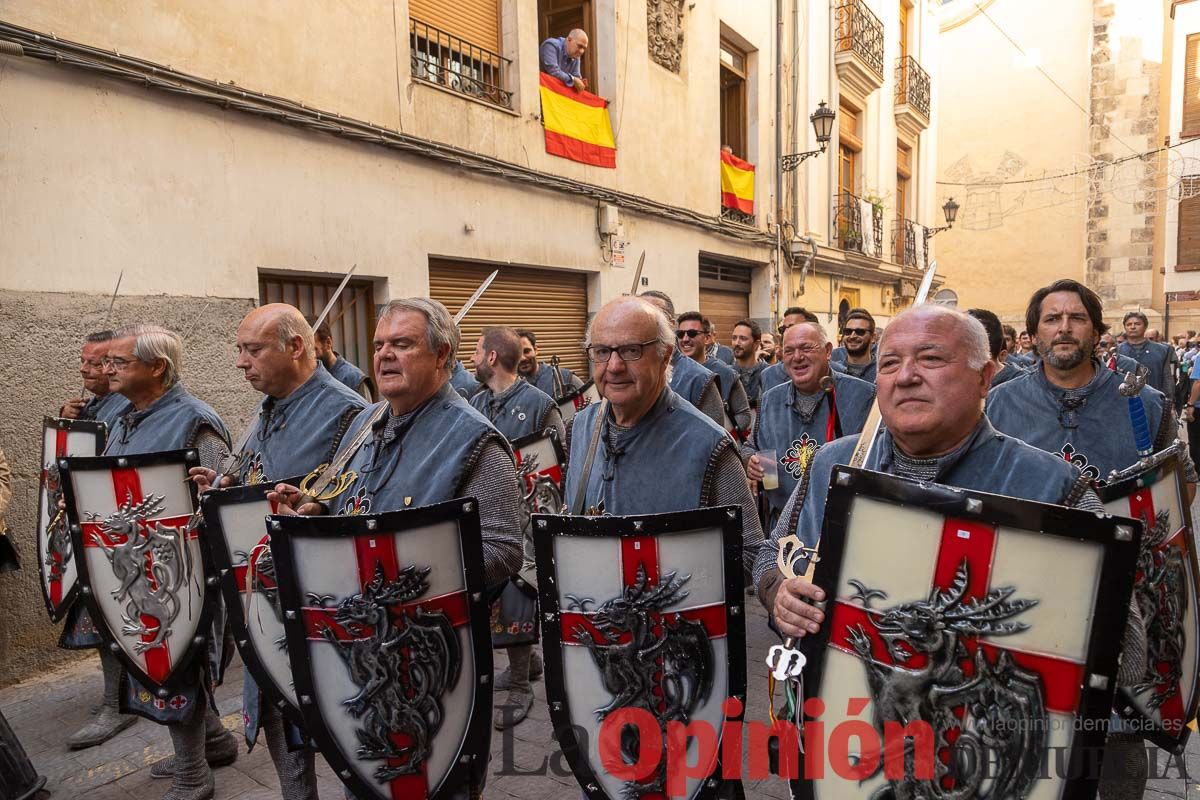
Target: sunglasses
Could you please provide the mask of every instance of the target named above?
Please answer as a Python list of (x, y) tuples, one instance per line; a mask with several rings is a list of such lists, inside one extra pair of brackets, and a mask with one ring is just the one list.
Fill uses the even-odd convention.
[(681, 340), (685, 338), (695, 338), (703, 335), (703, 331), (688, 329), (690, 330), (677, 330), (675, 333), (677, 339)]
[(871, 331), (869, 329), (843, 328), (842, 331), (843, 336), (862, 336), (864, 337), (870, 335)]

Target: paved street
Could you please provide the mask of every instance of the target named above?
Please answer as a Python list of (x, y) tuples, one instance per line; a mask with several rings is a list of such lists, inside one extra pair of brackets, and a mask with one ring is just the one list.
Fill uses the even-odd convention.
[[(171, 753), (166, 731), (143, 719), (104, 746), (70, 753), (63, 743), (65, 736), (81, 726), (100, 690), (99, 661), (92, 658), (0, 691), (0, 708), (13, 726), (40, 772), (48, 778), (47, 788), (61, 800), (86, 796), (90, 800), (157, 800), (170, 782), (150, 779), (148, 766)], [(538, 698), (530, 718), (517, 727), (507, 746), (510, 765), (505, 769), (505, 740), (499, 733), (492, 736), (492, 772), (484, 797), (498, 799), (542, 800), (579, 797), (575, 778), (550, 771), (545, 776), (525, 775), (548, 759), (556, 767), (543, 682), (535, 684)], [(217, 800), (267, 800), (278, 797), (278, 782), (264, 745), (243, 753), (234, 765), (216, 771)], [(765, 673), (761, 660), (774, 638), (766, 631), (765, 616), (756, 600), (748, 596), (750, 701), (747, 719), (766, 720)], [(1145, 798), (1200, 798), (1200, 784), (1184, 780), (1162, 755), (1158, 772), (1169, 776), (1153, 782)], [(237, 662), (231, 667), (229, 679), (218, 691), (218, 705), (226, 727), (240, 732), (242, 669)], [(776, 778), (747, 785), (747, 797), (786, 800), (786, 784)], [(341, 786), (325, 762), (318, 757), (319, 794), (327, 800), (343, 797)], [(1186, 758), (1188, 772), (1200, 779), (1200, 738), (1193, 737)], [(497, 668), (503, 668), (503, 653), (497, 653)]]

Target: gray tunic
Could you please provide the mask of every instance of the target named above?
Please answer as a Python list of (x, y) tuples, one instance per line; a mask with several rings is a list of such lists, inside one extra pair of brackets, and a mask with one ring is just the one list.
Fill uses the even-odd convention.
[(131, 409), (129, 401), (122, 395), (117, 392), (111, 392), (102, 396), (92, 396), (84, 406), (80, 413), (80, 419), (92, 420), (103, 422), (108, 426), (108, 432), (112, 432), (119, 417)]

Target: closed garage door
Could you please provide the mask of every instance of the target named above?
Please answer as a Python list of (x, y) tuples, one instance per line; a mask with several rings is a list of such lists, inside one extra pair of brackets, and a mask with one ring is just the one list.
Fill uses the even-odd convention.
[[(589, 375), (582, 347), (587, 320), (586, 274), (577, 272), (500, 267), (500, 274), (463, 321), (459, 357), (469, 368), (473, 368), (472, 357), (479, 334), (486, 327), (504, 325), (532, 330), (537, 335), (540, 359), (548, 362), (553, 355), (558, 355), (560, 363), (585, 379)], [(430, 258), (430, 294), (455, 314), (480, 284), (497, 267)]]
[(734, 325), (739, 321), (749, 316), (749, 307), (748, 294), (744, 293), (700, 288), (700, 312), (711, 321), (716, 328), (718, 341), (728, 346)]

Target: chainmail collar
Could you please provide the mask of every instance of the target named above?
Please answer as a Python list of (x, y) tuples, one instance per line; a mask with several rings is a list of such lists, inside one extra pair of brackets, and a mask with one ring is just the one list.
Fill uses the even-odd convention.
[(1080, 412), (1086, 405), (1091, 395), (1115, 375), (1093, 357), (1092, 362), (1094, 370), (1093, 378), (1084, 386), (1071, 389), (1065, 389), (1054, 385), (1047, 379), (1044, 363), (1037, 370), (1036, 375), (1042, 386), (1054, 399), (1059, 407), (1057, 414), (1059, 423), (1062, 427), (1070, 429), (1077, 428), (1079, 423), (1078, 416)]
[(393, 414), (389, 408), (388, 413), (374, 424), (375, 437), (381, 446), (385, 447), (402, 438), (410, 426), (423, 411), (435, 404), (443, 402), (449, 394), (456, 394), (448, 382), (426, 401), (410, 411), (398, 416)]
[(971, 435), (958, 447), (946, 454), (930, 458), (916, 458), (905, 453), (895, 442), (890, 433), (885, 430), (881, 435), (881, 441), (877, 442), (877, 448), (880, 453), (878, 467), (879, 471), (908, 478), (930, 482), (937, 482), (954, 468), (962, 459), (982, 442), (999, 435), (986, 417), (982, 415)]
[(811, 423), (827, 393), (819, 388), (814, 393), (801, 393), (794, 384), (789, 382), (790, 391), (788, 405), (793, 408), (805, 424)]
[(661, 415), (671, 411), (671, 390), (666, 386), (653, 407), (639, 420), (632, 426), (617, 425), (611, 407), (604, 421), (603, 439), (606, 452), (606, 459), (612, 459), (622, 455), (641, 433), (653, 425)]

